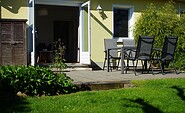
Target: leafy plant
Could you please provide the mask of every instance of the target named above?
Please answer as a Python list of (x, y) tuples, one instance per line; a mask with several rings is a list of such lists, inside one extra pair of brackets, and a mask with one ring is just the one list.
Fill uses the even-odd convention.
[(63, 73), (57, 74), (52, 71), (48, 68), (41, 67), (37, 66), (36, 67), (32, 66), (1, 66), (0, 69), (0, 92), (10, 92), (13, 94), (17, 93), (19, 91), (28, 95), (49, 95), (64, 94), (72, 92), (74, 89), (75, 91), (75, 87), (72, 83), (72, 80)]
[(66, 46), (62, 45), (60, 38), (58, 41), (54, 42), (54, 50), (55, 48), (54, 53), (54, 63), (53, 67), (57, 69), (57, 71), (61, 71), (60, 72), (67, 68), (67, 65), (63, 62), (65, 61), (64, 57), (65, 53), (65, 47)]

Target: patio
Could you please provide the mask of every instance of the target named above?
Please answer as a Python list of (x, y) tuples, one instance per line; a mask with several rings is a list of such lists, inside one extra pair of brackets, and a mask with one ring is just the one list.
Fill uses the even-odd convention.
[(155, 75), (149, 74), (142, 74), (138, 72), (137, 75), (138, 76), (135, 76), (133, 71), (128, 71), (128, 73), (126, 74), (122, 74), (120, 73), (122, 72), (113, 70), (112, 72), (108, 72), (105, 70), (106, 71), (101, 70), (97, 70), (89, 71), (83, 70), (85, 71), (71, 71), (65, 72), (67, 76), (68, 76), (74, 80), (73, 82), (78, 86), (82, 88), (82, 87), (86, 87), (86, 89), (93, 90), (110, 89), (120, 88), (129, 87), (132, 85), (131, 82), (131, 80), (137, 80), (154, 79), (172, 78), (185, 78), (185, 74), (184, 72), (180, 72), (178, 75), (173, 71), (168, 73), (164, 75), (160, 74), (153, 74)]

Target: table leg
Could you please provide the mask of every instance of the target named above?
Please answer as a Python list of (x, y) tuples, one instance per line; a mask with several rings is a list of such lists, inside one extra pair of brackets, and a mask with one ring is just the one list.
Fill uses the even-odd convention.
[(109, 53), (110, 52), (108, 48), (107, 53), (107, 72), (109, 72), (109, 63), (110, 65)]
[(121, 49), (121, 74), (124, 74), (125, 63), (124, 62), (124, 58), (125, 54), (123, 46)]

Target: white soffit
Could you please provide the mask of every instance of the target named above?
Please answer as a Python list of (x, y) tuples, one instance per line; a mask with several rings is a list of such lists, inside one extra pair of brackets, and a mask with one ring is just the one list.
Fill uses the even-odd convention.
[(36, 0), (35, 3), (37, 4), (50, 5), (55, 5), (68, 6), (79, 6), (84, 2), (79, 1), (67, 0)]

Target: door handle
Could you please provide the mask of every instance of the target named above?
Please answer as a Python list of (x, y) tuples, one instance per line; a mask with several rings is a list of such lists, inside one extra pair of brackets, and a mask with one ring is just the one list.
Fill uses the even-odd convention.
[(18, 44), (14, 41), (13, 41), (9, 44), (14, 45)]

